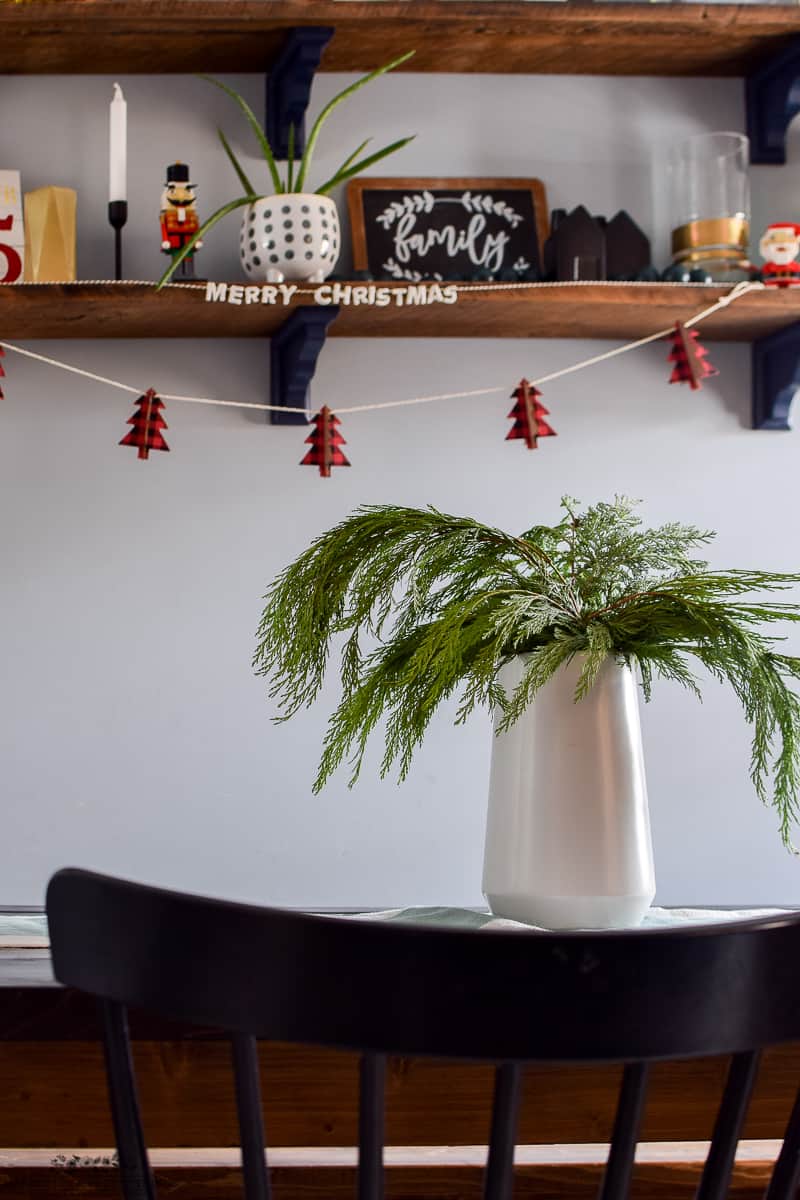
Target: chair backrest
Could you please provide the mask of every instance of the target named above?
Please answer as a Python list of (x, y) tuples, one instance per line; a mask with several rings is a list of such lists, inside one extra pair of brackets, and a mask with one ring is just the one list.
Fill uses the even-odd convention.
[[(513, 1160), (522, 1068), (525, 1061), (620, 1061), (626, 1063), (600, 1200), (622, 1200), (628, 1192), (651, 1060), (727, 1053), (733, 1056), (697, 1200), (721, 1200), (727, 1189), (757, 1067), (759, 1047), (800, 1038), (800, 914), (685, 929), (591, 933), (485, 933), (323, 917), (185, 895), (69, 868), (54, 875), (46, 896), (54, 969), (58, 980), (101, 999), (108, 1076), (125, 1200), (154, 1200), (155, 1191), (144, 1142), (127, 1032), (127, 1008), (133, 1005), (189, 1024), (218, 1027), (231, 1034), (246, 1200), (266, 1200), (269, 1195), (255, 1038), (359, 1049), (362, 1053), (358, 1200), (378, 1200), (382, 1195), (384, 1063), (387, 1054), (488, 1060), (497, 1065), (485, 1189), (486, 1200), (508, 1200), (512, 1190)], [(792, 1200), (800, 1174), (800, 1101), (796, 1102), (770, 1186), (768, 1200)]]

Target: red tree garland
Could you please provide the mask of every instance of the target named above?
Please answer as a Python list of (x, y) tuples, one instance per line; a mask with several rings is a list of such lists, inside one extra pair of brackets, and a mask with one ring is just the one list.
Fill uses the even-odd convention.
[(537, 449), (538, 437), (557, 436), (556, 432), (543, 418), (549, 414), (549, 410), (538, 401), (542, 393), (530, 384), (526, 379), (522, 379), (512, 395), (517, 401), (507, 417), (515, 422), (505, 440), (524, 439), (529, 450)]
[(170, 451), (160, 431), (168, 427), (161, 413), (165, 406), (153, 389), (149, 389), (137, 402), (137, 410), (128, 420), (128, 424), (133, 426), (132, 430), (120, 440), (119, 445), (138, 447), (138, 458), (147, 460), (150, 450)]
[(330, 477), (332, 467), (347, 467), (351, 465), (339, 447), (347, 443), (337, 428), (341, 423), (338, 417), (326, 406), (322, 406), (318, 413), (312, 418), (313, 430), (304, 441), (312, 447), (307, 453), (299, 465), (314, 465), (319, 467), (319, 474), (323, 477)]
[[(694, 391), (702, 388), (702, 380), (720, 374), (708, 359), (708, 351), (699, 341), (699, 332), (678, 321), (668, 338), (671, 348), (667, 361), (674, 364), (669, 383), (688, 383)], [(524, 377), (512, 393), (515, 403), (508, 416), (514, 423), (505, 440), (524, 439), (528, 449), (537, 449), (539, 437), (558, 436), (556, 432), (544, 418), (550, 415), (548, 410), (540, 401), (541, 392)], [(312, 419), (313, 429), (305, 441), (311, 447), (300, 464), (318, 466), (321, 477), (330, 477), (332, 467), (350, 467), (350, 463), (340, 448), (347, 443), (339, 431), (340, 420), (325, 404)], [(136, 401), (136, 411), (127, 422), (133, 429), (120, 440), (120, 445), (137, 447), (139, 459), (147, 459), (151, 450), (170, 451), (161, 431), (168, 427), (162, 414), (165, 405), (151, 388)], [(0, 345), (0, 379), (5, 378), (3, 362), (5, 351)], [(0, 385), (0, 400), (5, 397)]]
[(667, 361), (675, 364), (668, 383), (689, 383), (692, 390), (701, 390), (701, 380), (719, 373), (707, 359), (708, 351), (699, 341), (699, 332), (694, 329), (688, 329), (680, 322), (676, 322), (675, 332), (671, 334), (669, 340), (672, 347)]

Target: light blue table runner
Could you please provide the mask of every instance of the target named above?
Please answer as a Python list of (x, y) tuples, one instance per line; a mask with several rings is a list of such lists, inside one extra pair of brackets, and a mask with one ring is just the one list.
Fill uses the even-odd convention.
[(7, 948), (47, 948), (49, 944), (47, 921), (45, 914), (0, 912), (0, 949)]
[[(546, 932), (541, 928), (494, 916), (488, 912), (471, 909), (438, 907), (416, 907), (403, 909), (392, 909), (360, 914), (341, 914), (362, 920), (377, 920), (433, 926), (482, 930), (513, 930), (523, 932)], [(689, 925), (720, 923), (773, 915), (791, 910), (780, 908), (755, 908), (732, 910), (689, 908), (664, 908), (652, 907), (646, 914), (642, 924), (636, 928), (665, 929)]]
[[(490, 913), (473, 909), (429, 906), (425, 907), (399, 908), (357, 913), (342, 913), (328, 912), (321, 915), (344, 919), (370, 920), (478, 930), (514, 930), (522, 932), (537, 932), (537, 928), (510, 920), (494, 917)], [(691, 908), (663, 908), (653, 907), (647, 912), (641, 928), (666, 929), (689, 925), (720, 923), (771, 915), (792, 910), (777, 908), (754, 908), (734, 910)], [(46, 915), (37, 913), (0, 913), (0, 949), (25, 948), (45, 948), (49, 945)]]

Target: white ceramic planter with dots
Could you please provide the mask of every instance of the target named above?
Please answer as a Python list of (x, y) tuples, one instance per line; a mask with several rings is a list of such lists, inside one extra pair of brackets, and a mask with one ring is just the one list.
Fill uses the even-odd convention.
[(252, 281), (277, 283), (287, 280), (321, 282), (332, 272), (339, 255), (341, 240), (337, 208), (329, 197), (311, 193), (290, 193), (260, 198), (245, 209), (240, 236), (240, 256), (246, 277)]

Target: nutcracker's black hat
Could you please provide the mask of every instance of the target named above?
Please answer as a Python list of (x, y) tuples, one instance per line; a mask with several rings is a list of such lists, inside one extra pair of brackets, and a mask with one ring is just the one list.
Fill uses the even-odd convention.
[(168, 166), (166, 170), (166, 184), (175, 183), (180, 183), (190, 188), (194, 188), (198, 186), (190, 182), (190, 173), (188, 165), (183, 163), (178, 162)]

